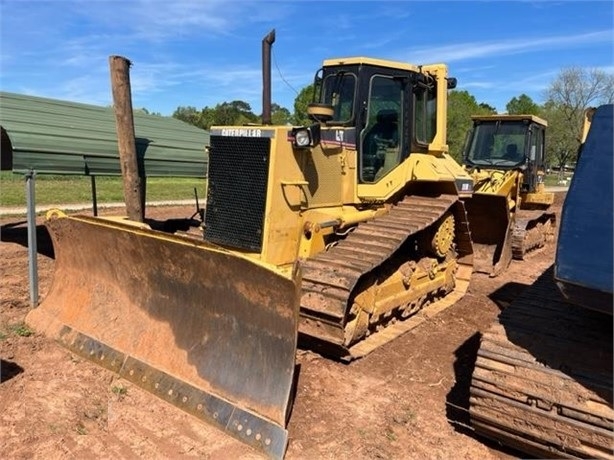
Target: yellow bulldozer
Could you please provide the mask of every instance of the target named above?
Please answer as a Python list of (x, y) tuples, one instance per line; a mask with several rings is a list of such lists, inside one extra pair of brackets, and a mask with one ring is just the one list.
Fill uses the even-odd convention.
[(545, 191), (544, 179), (545, 171), (545, 133), (548, 122), (534, 115), (487, 115), (472, 117), (473, 126), (467, 137), (463, 154), (465, 167), (474, 180), (474, 195), (466, 202), (475, 254), (475, 270), (495, 276), (507, 268), (512, 258), (522, 260), (528, 252), (540, 248), (553, 239), (556, 222), (555, 213), (548, 211), (554, 201), (554, 194)]
[(498, 319), (482, 335), (470, 387), (469, 409), (471, 424), (477, 434), (525, 453), (535, 458), (614, 459), (613, 352), (613, 242), (614, 224), (611, 210), (613, 206), (614, 106), (609, 104), (586, 110), (580, 149), (576, 168), (562, 208), (554, 263), (545, 272), (502, 312)]
[(447, 92), (457, 84), (443, 64), (418, 65), (361, 57), (326, 59), (315, 77), (315, 99), (308, 109), (311, 122), (304, 126), (270, 126), (270, 90), (264, 94), (263, 125), (212, 127), (209, 154), (207, 198), (201, 237), (167, 233), (121, 217), (68, 216), (55, 210), (46, 222), (57, 254), (54, 282), (42, 304), (28, 315), (27, 324), (59, 340), (66, 347), (273, 457), (282, 457), (288, 440), (286, 428), (295, 384), (295, 355), (298, 338), (322, 354), (351, 361), (412, 328), (412, 318), (453, 305), (466, 291), (472, 271), (472, 246), (463, 199), (472, 195), (473, 178), (447, 154), (446, 135)]

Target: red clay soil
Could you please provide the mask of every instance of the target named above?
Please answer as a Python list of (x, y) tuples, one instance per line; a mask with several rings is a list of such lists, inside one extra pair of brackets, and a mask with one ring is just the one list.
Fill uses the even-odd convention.
[[(399, 338), (350, 365), (328, 360), (312, 352), (299, 350), (297, 360), (300, 366), (297, 394), (289, 425), (288, 459), (512, 459), (522, 455), (474, 436), (468, 418), (469, 385), (481, 333), (489, 327), (501, 310), (554, 262), (554, 248), (552, 244), (523, 261), (513, 261), (507, 272), (496, 278), (474, 273), (468, 292), (461, 301)], [(15, 459), (96, 458), (165, 458), (256, 459), (263, 455), (90, 362), (77, 357), (50, 340), (25, 327), (23, 321), (30, 308), (29, 303), (26, 226), (22, 218), (3, 218), (1, 222), (0, 350), (1, 366), (0, 397), (0, 444), (3, 458)], [(39, 228), (38, 259), (40, 296), (44, 298), (50, 286), (54, 269), (53, 251), (47, 234), (42, 224)], [(146, 210), (149, 218), (190, 217), (191, 207), (160, 207)], [(564, 195), (558, 193), (555, 211), (559, 214)]]

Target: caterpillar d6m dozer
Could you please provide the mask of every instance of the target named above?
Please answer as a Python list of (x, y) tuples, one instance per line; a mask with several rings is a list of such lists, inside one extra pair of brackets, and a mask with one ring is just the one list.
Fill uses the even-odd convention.
[(310, 106), (311, 125), (290, 127), (270, 125), (270, 100), (264, 104), (263, 125), (212, 127), (209, 154), (207, 199), (201, 240), (162, 232), (123, 219), (57, 216), (47, 222), (57, 255), (57, 269), (53, 286), (45, 301), (28, 316), (28, 324), (55, 337), (71, 349), (119, 373), (123, 377), (271, 455), (283, 456), (287, 438), (286, 424), (291, 401), (298, 334), (319, 352), (345, 360), (360, 357), (410, 328), (420, 318), (453, 304), (465, 293), (472, 271), (472, 246), (462, 197), (471, 195), (473, 180), (447, 153), (446, 136), (447, 91), (455, 85), (443, 64), (418, 66), (363, 57), (325, 60), (315, 79), (316, 99)]
[(475, 270), (495, 276), (507, 268), (512, 258), (522, 260), (527, 252), (540, 248), (553, 239), (556, 221), (555, 214), (548, 211), (554, 200), (554, 194), (545, 192), (544, 183), (545, 133), (547, 122), (533, 115), (489, 115), (472, 117), (473, 127), (468, 136), (464, 154), (464, 164), (474, 180), (474, 196), (466, 202), (475, 254)]
[(471, 423), (479, 434), (541, 458), (614, 458), (613, 359), (612, 325), (613, 279), (613, 182), (612, 177), (614, 149), (613, 123), (614, 105), (604, 105), (596, 111), (563, 206), (554, 266), (548, 270), (501, 314), (497, 323), (483, 335), (470, 388), (470, 411)]

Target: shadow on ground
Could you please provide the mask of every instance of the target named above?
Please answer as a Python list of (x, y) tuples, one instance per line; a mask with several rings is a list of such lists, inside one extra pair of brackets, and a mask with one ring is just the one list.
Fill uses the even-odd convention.
[[(478, 436), (471, 425), (469, 409), (470, 405), (470, 387), (482, 335), (480, 332), (476, 332), (456, 349), (454, 365), (455, 383), (446, 397), (446, 414), (449, 422), (458, 433), (477, 439), (490, 448), (499, 451), (505, 455), (521, 458), (527, 458), (526, 454), (492, 440)], [(507, 283), (487, 296), (503, 311), (529, 286), (525, 284), (513, 282)]]
[(24, 372), (24, 369), (16, 363), (2, 359), (0, 359), (0, 383), (7, 381), (16, 376)]
[[(25, 247), (28, 247), (28, 236), (27, 225), (25, 221), (20, 221), (18, 222), (10, 223), (0, 226), (0, 241), (7, 242), (16, 243)], [(52, 258), (54, 258), (54, 253), (52, 241), (49, 233), (44, 225), (36, 225), (37, 248), (37, 252), (42, 255)]]
[(515, 282), (510, 282), (500, 287), (488, 296), (492, 301), (496, 303), (500, 310), (502, 311), (510, 305), (529, 285)]
[[(613, 400), (612, 371), (613, 356), (612, 343), (612, 317), (567, 303), (554, 283), (553, 267), (549, 267), (531, 286), (512, 282), (501, 287), (489, 296), (503, 310), (497, 321), (505, 329), (504, 339), (510, 342), (516, 353), (525, 353), (522, 362), (539, 362), (545, 370), (541, 371), (537, 367), (530, 372), (541, 372), (542, 383), (554, 386), (557, 378), (566, 381), (570, 379), (592, 393), (595, 403), (611, 406)], [(454, 363), (455, 383), (446, 398), (446, 411), (448, 419), (457, 432), (477, 438), (471, 423), (470, 412), (471, 383), (482, 334), (478, 332), (469, 338), (456, 350)], [(527, 458), (527, 454), (521, 454), (496, 442), (482, 440), (480, 436), (480, 441), (506, 454)], [(519, 437), (525, 436), (530, 440), (533, 432), (518, 432)], [(507, 386), (502, 386), (502, 394), (507, 395)], [(496, 347), (506, 347), (503, 343), (497, 342)], [(490, 338), (488, 347), (494, 347)], [(586, 426), (593, 422), (587, 421)], [(598, 413), (595, 409), (595, 419)]]
[(500, 443), (477, 435), (471, 425), (469, 410), (470, 388), (471, 382), (482, 333), (476, 332), (463, 343), (455, 352), (454, 370), (455, 374), (455, 383), (446, 397), (446, 415), (449, 422), (454, 428), (456, 432), (476, 439), (480, 442), (492, 449), (500, 452), (505, 455), (520, 458), (530, 458), (525, 454), (511, 448)]

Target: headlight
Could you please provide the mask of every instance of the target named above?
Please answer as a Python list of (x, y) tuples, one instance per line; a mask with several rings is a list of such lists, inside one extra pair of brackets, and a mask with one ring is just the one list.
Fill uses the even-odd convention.
[(308, 127), (298, 127), (292, 128), (292, 130), (288, 132), (288, 140), (291, 141), (296, 148), (301, 148), (314, 147), (319, 144), (320, 140), (320, 124), (315, 124)]
[(295, 132), (295, 142), (298, 147), (305, 147), (309, 146), (311, 141), (311, 137), (309, 131), (306, 129)]

